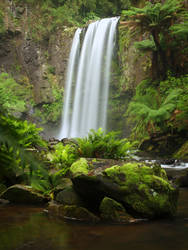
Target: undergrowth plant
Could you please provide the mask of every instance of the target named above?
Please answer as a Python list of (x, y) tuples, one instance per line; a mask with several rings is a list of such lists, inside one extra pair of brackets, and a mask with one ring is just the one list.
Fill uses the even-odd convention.
[(39, 162), (35, 159), (31, 153), (26, 152), (27, 148), (45, 148), (46, 144), (38, 134), (40, 130), (33, 124), (31, 124), (26, 121), (21, 121), (12, 117), (0, 114), (0, 165), (1, 169), (0, 174), (0, 180), (6, 184), (6, 185), (10, 185), (15, 183), (19, 176), (22, 177), (22, 181), (28, 182), (30, 178), (34, 172), (41, 168)]
[(106, 134), (104, 132), (100, 127), (97, 131), (91, 129), (87, 137), (83, 138), (77, 138), (77, 140), (79, 148), (79, 153), (81, 157), (90, 157), (115, 159), (119, 159), (127, 157), (130, 153), (130, 151), (134, 149), (134, 144), (130, 142), (126, 139), (119, 139), (118, 136), (119, 133), (113, 131)]
[(133, 99), (130, 103), (127, 112), (128, 120), (133, 123), (135, 123), (135, 126), (133, 130), (132, 135), (137, 138), (142, 138), (150, 136), (157, 133), (167, 133), (169, 132), (173, 135), (173, 131), (180, 131), (186, 129), (188, 117), (188, 77), (187, 75), (177, 78), (169, 75), (166, 81), (161, 81), (156, 87), (149, 82), (151, 81), (143, 81), (136, 89), (136, 94)]
[(48, 158), (49, 158), (51, 163), (53, 164), (54, 163), (56, 167), (60, 170), (59, 174), (63, 175), (62, 176), (66, 174), (73, 162), (77, 160), (79, 156), (78, 153), (78, 149), (73, 145), (65, 145), (65, 147), (62, 143), (58, 143), (54, 148), (54, 149), (55, 150), (48, 154)]

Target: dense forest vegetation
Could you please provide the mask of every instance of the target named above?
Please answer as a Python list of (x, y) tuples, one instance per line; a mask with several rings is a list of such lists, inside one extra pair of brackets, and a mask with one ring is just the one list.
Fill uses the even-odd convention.
[[(123, 16), (129, 18), (124, 23), (125, 26), (133, 27), (133, 29), (140, 28), (144, 32), (148, 32), (148, 38), (135, 43), (136, 49), (143, 51), (152, 51), (152, 62), (151, 67), (152, 71), (151, 78), (143, 81), (136, 87), (136, 94), (129, 106), (127, 113), (130, 120), (135, 122), (135, 127), (133, 130), (133, 134), (137, 139), (140, 135), (141, 141), (145, 136), (154, 137), (159, 137), (159, 134), (168, 137), (187, 135), (187, 124), (188, 112), (187, 108), (188, 94), (187, 55), (187, 41), (188, 33), (187, 29), (188, 21), (187, 11), (183, 6), (182, 1), (168, 1), (168, 0), (161, 3), (157, 2), (155, 3), (147, 2), (144, 8), (135, 8), (133, 7), (126, 11), (123, 11)], [(182, 142), (180, 138), (180, 140), (179, 146)], [(174, 59), (179, 57), (179, 60)]]
[[(33, 11), (28, 20), (29, 34), (36, 42), (47, 38), (62, 26), (75, 27), (86, 25), (89, 21), (120, 14), (121, 29), (131, 29), (132, 33), (139, 32), (146, 35), (146, 39), (135, 42), (135, 47), (142, 53), (150, 51), (152, 55), (151, 74), (149, 78), (144, 80), (136, 87), (135, 94), (125, 114), (133, 127), (130, 142), (126, 139), (119, 139), (115, 131), (105, 135), (101, 130), (91, 132), (87, 138), (78, 139), (65, 145), (59, 143), (49, 150), (49, 146), (38, 134), (40, 130), (33, 124), (14, 117), (20, 112), (24, 112), (27, 105), (33, 106), (32, 88), (26, 80), (21, 86), (14, 80), (14, 76), (9, 75), (1, 69), (0, 80), (0, 165), (1, 169), (0, 176), (0, 182), (8, 186), (18, 182), (24, 182), (46, 193), (50, 193), (58, 183), (60, 177), (65, 176), (72, 163), (80, 157), (94, 157), (124, 159), (135, 149), (135, 142), (139, 145), (147, 139), (153, 143), (152, 138), (163, 138), (166, 142), (171, 138), (175, 138), (172, 145), (175, 149), (170, 148), (170, 156), (188, 157), (188, 144), (186, 140), (188, 121), (188, 48), (187, 44), (188, 32), (188, 16), (186, 6), (186, 1), (174, 0), (159, 1), (101, 0), (79, 0), (75, 1), (67, 0), (12, 0), (12, 7), (18, 12), (17, 5), (27, 6), (28, 11)], [(7, 22), (5, 9), (6, 1), (2, 1), (0, 5), (0, 37), (6, 36), (7, 32), (6, 26)], [(11, 16), (14, 26), (18, 28), (21, 24), (20, 19)], [(56, 172), (49, 175), (47, 171), (48, 166), (56, 168)], [(55, 111), (46, 104), (47, 117)], [(54, 86), (55, 97), (60, 101), (61, 95)], [(53, 68), (49, 68), (50, 74), (54, 75)], [(59, 108), (59, 101), (55, 107)], [(179, 152), (177, 151), (182, 146)]]

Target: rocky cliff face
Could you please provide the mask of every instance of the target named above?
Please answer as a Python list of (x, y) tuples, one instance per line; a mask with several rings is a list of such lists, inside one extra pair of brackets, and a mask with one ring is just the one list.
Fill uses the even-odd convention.
[(73, 34), (74, 34), (74, 28), (70, 28), (64, 27), (52, 33), (49, 33), (45, 36), (40, 36), (40, 32), (34, 33), (35, 27), (33, 27), (31, 21), (34, 17), (33, 9), (28, 8), (26, 4), (15, 5), (13, 1), (8, 1), (3, 1), (3, 2), (1, 7), (4, 13), (4, 20), (5, 30), (0, 37), (0, 66), (1, 72), (6, 72), (15, 79), (18, 83), (23, 84), (26, 82), (30, 84), (33, 90), (34, 106), (35, 107), (41, 108), (43, 104), (50, 104), (56, 101), (56, 97), (51, 89), (58, 89), (63, 88), (64, 84), (67, 62)]
[(129, 103), (135, 93), (136, 86), (143, 80), (151, 76), (152, 71), (151, 67), (152, 63), (152, 52), (143, 53), (136, 49), (134, 43), (138, 41), (142, 40), (143, 36), (147, 38), (148, 34), (141, 34), (138, 30), (136, 33), (127, 27), (123, 26), (121, 20), (118, 28), (117, 43), (117, 48), (114, 59), (112, 67), (112, 80), (110, 93), (109, 110), (109, 119), (110, 129), (121, 130), (124, 137), (129, 136), (132, 128), (132, 126), (127, 124), (127, 119), (125, 114)]

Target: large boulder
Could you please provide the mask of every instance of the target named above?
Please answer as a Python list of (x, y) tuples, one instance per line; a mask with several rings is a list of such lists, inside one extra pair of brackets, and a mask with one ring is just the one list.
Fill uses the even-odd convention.
[(168, 181), (165, 170), (161, 169), (159, 165), (148, 166), (143, 163), (136, 162), (126, 163), (122, 166), (118, 166), (118, 165), (106, 168), (100, 168), (100, 170), (92, 169), (92, 166), (87, 164), (86, 159), (81, 159), (74, 163), (70, 169), (70, 174), (72, 174), (72, 181), (76, 192), (81, 196), (84, 201), (87, 201), (88, 206), (94, 210), (99, 210), (100, 203), (104, 198), (106, 196), (122, 204), (128, 213), (136, 217), (149, 218), (157, 218), (173, 216), (175, 215), (177, 206), (178, 189), (175, 187)]
[(1, 194), (0, 199), (4, 199), (10, 201), (11, 203), (22, 204), (27, 204), (38, 205), (45, 204), (47, 201), (47, 199), (42, 195), (32, 189), (32, 187), (18, 184), (12, 186), (7, 189)]

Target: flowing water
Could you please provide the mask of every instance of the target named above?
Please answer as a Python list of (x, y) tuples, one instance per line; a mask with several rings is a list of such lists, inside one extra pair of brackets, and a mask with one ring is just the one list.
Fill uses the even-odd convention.
[(113, 18), (106, 18), (90, 24), (88, 27), (84, 37), (82, 45), (80, 50), (80, 37), (83, 32), (79, 29), (77, 30), (74, 37), (70, 54), (67, 75), (65, 94), (65, 99), (62, 120), (60, 133), (57, 137), (61, 139), (64, 137), (81, 137), (86, 136), (90, 129), (96, 130), (100, 127), (102, 127), (104, 131), (106, 127), (106, 120), (110, 75), (111, 64), (116, 38), (116, 28), (119, 18), (115, 17)]
[(92, 225), (67, 222), (47, 216), (43, 211), (43, 208), (16, 206), (12, 206), (0, 207), (0, 250), (141, 250), (188, 250), (188, 189), (181, 189), (177, 217), (173, 220), (167, 220), (143, 222), (137, 224), (123, 225), (110, 225), (104, 224)]

